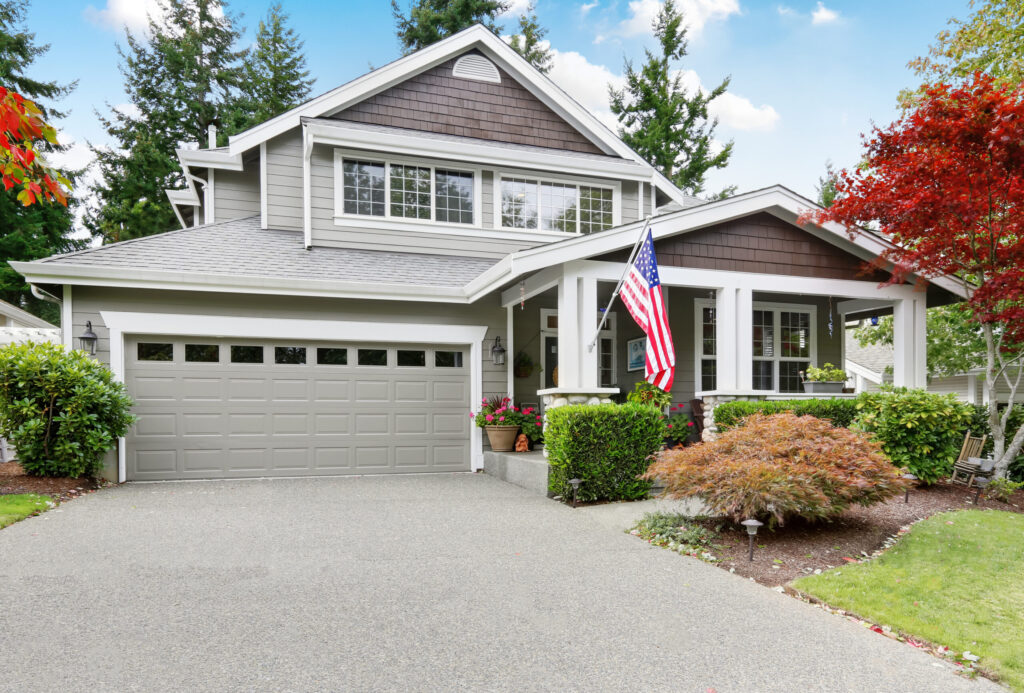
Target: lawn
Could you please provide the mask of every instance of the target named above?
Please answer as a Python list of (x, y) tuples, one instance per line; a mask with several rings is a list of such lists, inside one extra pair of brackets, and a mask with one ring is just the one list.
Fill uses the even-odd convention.
[(1016, 690), (1024, 691), (1024, 570), (1024, 515), (1010, 512), (968, 510), (938, 514), (915, 525), (891, 550), (871, 562), (849, 565), (795, 581), (792, 586), (828, 604), (955, 651), (958, 655), (966, 651), (981, 657), (979, 664)]
[(12, 495), (0, 495), (0, 529), (32, 515), (53, 507), (53, 503), (48, 496), (35, 494), (16, 494)]

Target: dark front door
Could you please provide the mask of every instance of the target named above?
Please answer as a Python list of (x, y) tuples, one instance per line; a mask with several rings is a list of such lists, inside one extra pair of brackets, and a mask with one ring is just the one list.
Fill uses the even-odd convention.
[(557, 336), (544, 336), (545, 365), (544, 378), (544, 388), (550, 388), (557, 387), (554, 381), (555, 373), (558, 363), (558, 359), (557, 355), (558, 349), (558, 343)]

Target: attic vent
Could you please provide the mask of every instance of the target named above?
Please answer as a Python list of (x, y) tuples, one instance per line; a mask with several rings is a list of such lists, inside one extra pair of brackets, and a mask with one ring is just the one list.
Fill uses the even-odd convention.
[(461, 78), (494, 83), (501, 83), (501, 78), (496, 66), (485, 57), (475, 54), (461, 56), (456, 62), (453, 69), (453, 76)]

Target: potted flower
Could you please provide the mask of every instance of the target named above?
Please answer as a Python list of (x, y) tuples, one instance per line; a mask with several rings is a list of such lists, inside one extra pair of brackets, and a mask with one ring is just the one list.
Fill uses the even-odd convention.
[(841, 393), (848, 378), (845, 371), (830, 363), (826, 363), (820, 368), (809, 366), (806, 372), (801, 372), (804, 391), (808, 393)]
[(680, 445), (687, 445), (691, 443), (691, 439), (696, 429), (695, 424), (690, 415), (684, 412), (684, 404), (677, 404), (670, 407), (669, 414), (665, 420), (667, 432), (665, 442), (667, 447), (671, 448)]
[(497, 452), (505, 452), (513, 450), (519, 427), (518, 413), (508, 396), (495, 396), (482, 399), (481, 411), (475, 413), (471, 412), (470, 416), (474, 419), (477, 426), (483, 428), (487, 434), (491, 449)]
[(507, 421), (510, 415), (512, 421), (517, 423), (522, 433), (527, 437), (531, 451), (543, 436), (543, 417), (534, 407), (524, 407), (520, 409), (512, 406), (510, 411), (506, 416)]
[(640, 381), (635, 384), (633, 391), (627, 393), (627, 401), (633, 403), (638, 403), (653, 406), (663, 411), (670, 405), (672, 397), (671, 393), (669, 393), (646, 381)]
[(526, 378), (533, 374), (534, 367), (534, 363), (529, 355), (523, 351), (518, 351), (515, 356), (513, 366), (515, 378)]

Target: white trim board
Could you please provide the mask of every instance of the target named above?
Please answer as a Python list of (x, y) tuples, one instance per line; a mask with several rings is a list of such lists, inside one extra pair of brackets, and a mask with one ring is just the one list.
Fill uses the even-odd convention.
[[(420, 343), (470, 345), (470, 393), (467, 408), (473, 408), (482, 398), (482, 365), (483, 343), (487, 330), (487, 326), (447, 324), (387, 323), (274, 318), (243, 318), (234, 316), (100, 311), (101, 318), (109, 331), (111, 371), (119, 381), (124, 382), (126, 373), (124, 342), (126, 335), (154, 334), (159, 335), (280, 339), (322, 341), (366, 341), (366, 335), (373, 335), (374, 340), (393, 343)], [(477, 471), (483, 466), (482, 431), (474, 428), (470, 434), (470, 470)], [(118, 442), (118, 482), (124, 482), (126, 475), (126, 442), (123, 436)]]

